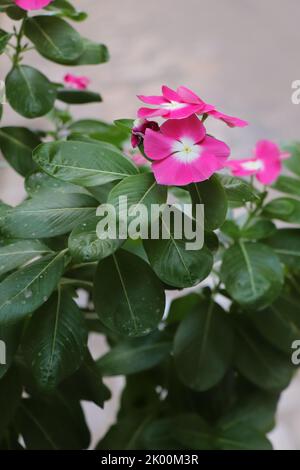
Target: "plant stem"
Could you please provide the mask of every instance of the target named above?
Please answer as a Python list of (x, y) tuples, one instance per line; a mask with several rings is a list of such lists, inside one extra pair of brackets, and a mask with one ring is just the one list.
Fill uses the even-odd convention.
[(15, 53), (12, 60), (13, 60), (13, 65), (16, 66), (17, 66), (21, 59), (21, 54), (23, 51), (22, 44), (22, 40), (24, 32), (24, 30), (25, 20), (23, 19), (19, 30), (16, 34), (16, 42)]

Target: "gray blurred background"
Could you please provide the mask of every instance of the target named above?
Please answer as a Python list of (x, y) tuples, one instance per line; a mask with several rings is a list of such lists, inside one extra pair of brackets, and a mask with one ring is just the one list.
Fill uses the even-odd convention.
[[(71, 0), (75, 6), (90, 13), (88, 21), (74, 25), (82, 34), (96, 41), (103, 42), (110, 48), (111, 62), (99, 66), (75, 68), (71, 69), (72, 73), (88, 75), (92, 79), (91, 87), (102, 94), (105, 103), (73, 108), (77, 117), (93, 117), (106, 120), (134, 117), (138, 104), (135, 94), (159, 94), (161, 83), (176, 87), (181, 84), (192, 88), (205, 100), (217, 106), (220, 111), (248, 120), (251, 126), (243, 129), (230, 129), (222, 123), (214, 122), (209, 129), (218, 137), (225, 140), (232, 148), (232, 154), (237, 157), (248, 156), (256, 141), (262, 138), (275, 139), (278, 143), (300, 138), (300, 107), (291, 103), (291, 82), (300, 78), (299, 30), (300, 0), (105, 0)], [(300, 380), (296, 378), (293, 384), (283, 395), (279, 409), (276, 430), (270, 435), (276, 449), (300, 449)], [(88, 419), (94, 430), (95, 440), (104, 433), (108, 424), (113, 422), (122, 381), (114, 378), (110, 383), (114, 390), (114, 399), (102, 412), (92, 405), (86, 406)], [(22, 179), (11, 170), (0, 166), (0, 198), (11, 204), (19, 202), (24, 194)], [(68, 68), (47, 61), (34, 53), (28, 53), (25, 61), (39, 68), (53, 81), (60, 81)], [(26, 125), (42, 127), (46, 125), (43, 119), (27, 121), (11, 111), (8, 105), (4, 107), (3, 125)], [(99, 338), (92, 337), (92, 345), (96, 355), (105, 347)], [(0, 80), (4, 78), (10, 63), (1, 56)], [(11, 26), (2, 14), (0, 26), (6, 29)]]

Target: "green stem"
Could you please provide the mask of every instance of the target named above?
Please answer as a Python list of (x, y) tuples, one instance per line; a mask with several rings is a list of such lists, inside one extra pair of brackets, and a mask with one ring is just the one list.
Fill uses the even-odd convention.
[(72, 285), (79, 288), (80, 287), (84, 288), (85, 289), (92, 289), (93, 287), (93, 282), (83, 280), (79, 279), (62, 278), (61, 281), (61, 286), (70, 285)]
[(16, 66), (18, 65), (21, 60), (21, 54), (23, 51), (22, 44), (22, 40), (24, 32), (25, 20), (23, 19), (19, 30), (16, 34), (16, 42), (15, 53), (12, 60), (13, 60), (13, 65)]

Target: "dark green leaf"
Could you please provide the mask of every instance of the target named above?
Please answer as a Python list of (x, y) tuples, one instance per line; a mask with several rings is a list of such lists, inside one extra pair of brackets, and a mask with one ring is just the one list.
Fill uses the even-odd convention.
[(185, 316), (198, 304), (202, 301), (202, 297), (195, 293), (191, 293), (183, 296), (172, 301), (169, 312), (167, 318), (167, 323), (176, 323), (182, 321)]
[(300, 197), (300, 180), (289, 176), (281, 175), (274, 184), (273, 187), (278, 191), (289, 194), (293, 195), (298, 196)]
[(36, 134), (25, 128), (21, 127), (4, 127), (0, 129), (0, 148), (3, 155), (12, 167), (19, 173), (24, 176), (36, 168), (36, 164), (32, 161), (32, 150), (40, 144), (40, 140)]
[(90, 196), (84, 194), (72, 193), (63, 193), (46, 191), (31, 199), (27, 200), (23, 203), (5, 214), (0, 220), (0, 226), (7, 234), (16, 238), (48, 238), (70, 232), (75, 226), (88, 219), (91, 215), (95, 214), (97, 201)]
[(264, 210), (264, 214), (268, 217), (275, 219), (281, 220), (286, 222), (296, 224), (300, 224), (300, 200), (293, 199), (285, 197), (287, 198), (278, 198), (273, 200), (265, 206)]
[(300, 144), (299, 142), (295, 142), (290, 145), (285, 147), (285, 150), (291, 154), (291, 157), (285, 160), (284, 163), (287, 168), (293, 173), (294, 173), (298, 176), (300, 176)]
[(243, 424), (241, 425), (236, 425), (219, 432), (215, 445), (220, 450), (272, 450), (272, 446), (270, 442), (264, 434), (256, 430), (251, 429), (248, 425)]
[(79, 368), (84, 356), (87, 339), (87, 333), (84, 320), (82, 313), (77, 306), (68, 292), (59, 290), (58, 293), (53, 294), (47, 303), (34, 313), (27, 327), (25, 337), (22, 343), (23, 352), (27, 363), (33, 374), (38, 385), (41, 389), (50, 390), (55, 388), (64, 379), (72, 374)]
[(247, 202), (254, 202), (258, 200), (258, 197), (254, 188), (250, 184), (243, 180), (239, 178), (228, 175), (219, 175), (219, 178), (225, 190), (227, 198), (229, 203), (235, 206), (239, 206), (243, 205)]
[(5, 31), (1, 29), (0, 30), (0, 53), (1, 55), (4, 51), (8, 43), (12, 36), (12, 34)]
[(45, 191), (50, 190), (60, 193), (74, 193), (89, 194), (87, 190), (79, 186), (59, 180), (46, 174), (41, 171), (36, 171), (26, 177), (25, 182), (25, 188), (28, 194), (32, 196)]
[(62, 19), (54, 16), (36, 16), (27, 19), (25, 23), (25, 34), (35, 46), (39, 53), (48, 59), (61, 64), (71, 64), (83, 54), (84, 48), (82, 39), (77, 31)]
[(84, 65), (96, 65), (107, 62), (109, 59), (109, 53), (107, 48), (104, 44), (96, 43), (90, 40), (85, 38), (81, 38), (83, 46), (83, 51), (81, 55), (75, 60), (69, 63), (69, 65), (77, 66)]
[(45, 245), (38, 240), (22, 240), (18, 241), (12, 241), (0, 247), (0, 276), (19, 267), (31, 260), (37, 257), (47, 254), (51, 253), (51, 250)]
[(40, 145), (34, 152), (34, 159), (46, 173), (64, 181), (87, 187), (101, 185), (113, 181), (118, 180), (137, 173), (135, 166), (128, 160), (124, 156), (117, 148), (109, 144), (102, 142), (93, 143), (65, 141), (49, 143)]
[(5, 376), (0, 382), (0, 413), (1, 417), (0, 424), (0, 438), (2, 438), (5, 431), (12, 421), (14, 417), (19, 404), (21, 399), (22, 386), (19, 374), (17, 368), (11, 368)]
[(10, 105), (18, 113), (27, 118), (34, 118), (42, 116), (48, 113), (53, 108), (56, 97), (56, 87), (49, 81), (47, 77), (34, 68), (24, 65), (19, 65), (14, 67), (6, 77), (6, 95)]
[(18, 322), (18, 323), (7, 325), (0, 324), (0, 341), (3, 343), (0, 343), (0, 350), (3, 357), (4, 361), (0, 360), (0, 379), (6, 374), (10, 367), (14, 359), (14, 357), (19, 346), (20, 341), (23, 328), (23, 322)]
[(94, 285), (94, 301), (96, 310), (102, 322), (110, 329), (123, 335), (130, 336), (140, 336), (145, 335), (155, 329), (163, 316), (165, 305), (164, 291), (160, 283), (148, 265), (143, 260), (136, 256), (122, 250), (119, 250), (116, 254), (100, 262), (97, 269)]
[(273, 302), (280, 293), (283, 282), (283, 269), (278, 257), (274, 251), (267, 246), (260, 243), (245, 242), (241, 241), (225, 251), (221, 271), (221, 277), (227, 290), (233, 299), (241, 305), (248, 308), (255, 309), (260, 309), (264, 308)]
[(153, 367), (160, 363), (170, 352), (172, 345), (164, 333), (156, 332), (145, 337), (123, 341), (119, 343), (97, 361), (97, 365), (104, 376), (125, 375), (133, 374)]
[(186, 386), (198, 391), (205, 391), (217, 384), (223, 378), (231, 363), (233, 352), (233, 332), (224, 312), (220, 306), (211, 300), (207, 300), (195, 307), (189, 314), (185, 316), (178, 329), (175, 337), (174, 348), (175, 365), (180, 378)]
[(99, 93), (86, 90), (61, 89), (58, 89), (57, 95), (57, 99), (65, 103), (70, 104), (84, 104), (96, 102), (100, 102), (103, 100), (102, 99)]
[(24, 317), (44, 303), (49, 297), (57, 285), (64, 269), (65, 260), (63, 251), (60, 253), (46, 256), (19, 270), (8, 276), (5, 280), (0, 283), (0, 324), (5, 326), (13, 323)]
[(258, 240), (266, 238), (272, 236), (276, 231), (276, 227), (272, 221), (265, 219), (254, 219), (251, 224), (248, 225), (247, 228), (242, 229), (241, 234), (242, 237), (251, 240)]
[(272, 247), (279, 257), (282, 263), (293, 270), (298, 271), (300, 270), (300, 229), (278, 229), (276, 233), (265, 241)]
[[(110, 143), (119, 147), (121, 147), (124, 141), (128, 139), (130, 133), (123, 128), (119, 128), (115, 125), (112, 125), (102, 121), (87, 119), (73, 122), (69, 127), (69, 131), (73, 133), (77, 133), (85, 135), (91, 137), (92, 139), (106, 142)], [(72, 135), (71, 133), (69, 140), (72, 140)]]

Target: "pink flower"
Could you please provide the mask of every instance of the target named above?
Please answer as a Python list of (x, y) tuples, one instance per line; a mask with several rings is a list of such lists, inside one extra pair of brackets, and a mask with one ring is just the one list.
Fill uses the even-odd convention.
[(279, 147), (273, 142), (266, 140), (261, 140), (256, 145), (254, 152), (254, 156), (251, 158), (240, 160), (231, 160), (226, 163), (232, 170), (233, 175), (238, 176), (248, 176), (255, 175), (258, 180), (263, 184), (268, 185), (272, 184), (278, 177), (281, 171), (282, 165), (282, 160), (290, 157), (290, 154), (280, 151)]
[(131, 155), (131, 157), (134, 163), (139, 167), (144, 166), (149, 164), (148, 160), (141, 154), (139, 153), (135, 153)]
[(36, 10), (41, 9), (49, 5), (52, 1), (53, 0), (14, 0), (17, 6), (18, 6), (23, 9), (28, 11), (32, 10)]
[(159, 125), (154, 121), (149, 121), (146, 119), (136, 119), (134, 122), (132, 130), (131, 143), (133, 148), (134, 148), (141, 144), (143, 141), (146, 129), (149, 128), (153, 130), (154, 131), (159, 131)]
[(186, 118), (194, 114), (208, 114), (215, 118), (223, 121), (231, 127), (243, 127), (247, 125), (247, 122), (238, 118), (224, 114), (216, 110), (214, 106), (207, 104), (191, 90), (183, 86), (178, 87), (176, 91), (171, 89), (166, 86), (162, 86), (162, 96), (147, 96), (141, 95), (137, 97), (145, 103), (154, 106), (154, 108), (147, 108), (143, 107), (138, 110), (138, 116), (141, 118), (147, 118), (160, 116), (166, 119), (181, 119)]
[(223, 168), (230, 153), (230, 149), (225, 143), (206, 135), (205, 125), (194, 115), (187, 118), (179, 120), (168, 120), (161, 127), (159, 132), (155, 132), (148, 128), (145, 133), (144, 146), (145, 154), (153, 161), (152, 169), (158, 184), (183, 186), (193, 182), (198, 182), (206, 180), (217, 171)]
[(84, 76), (76, 76), (72, 74), (69, 73), (64, 76), (64, 82), (71, 88), (79, 90), (85, 90), (88, 86), (90, 82), (90, 80), (88, 77)]

